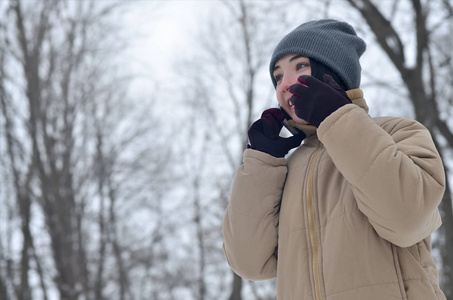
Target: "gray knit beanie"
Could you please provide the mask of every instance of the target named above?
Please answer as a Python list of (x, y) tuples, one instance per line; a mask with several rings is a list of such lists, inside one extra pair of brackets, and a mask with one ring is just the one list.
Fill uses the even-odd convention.
[(275, 49), (270, 62), (270, 72), (272, 81), (275, 88), (276, 84), (273, 74), (274, 66), (278, 59), (289, 54), (300, 54), (316, 60), (324, 64), (339, 75), (344, 82), (347, 89), (359, 88), (361, 77), (361, 67), (359, 61), (360, 57), (366, 49), (366, 45), (364, 41), (358, 37), (353, 27), (345, 22), (329, 19), (322, 20), (312, 21), (303, 24), (298, 27), (285, 36), (279, 43)]

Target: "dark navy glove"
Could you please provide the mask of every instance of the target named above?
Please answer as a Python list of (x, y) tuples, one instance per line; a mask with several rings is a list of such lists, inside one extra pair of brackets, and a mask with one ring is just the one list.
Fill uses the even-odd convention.
[(306, 121), (311, 125), (318, 127), (325, 118), (341, 107), (347, 104), (352, 103), (346, 93), (335, 81), (330, 75), (324, 74), (323, 76), (324, 82), (321, 81), (311, 76), (303, 75), (298, 78), (299, 84), (292, 85), (289, 90), (293, 95), (291, 101), (295, 107), (295, 112), (298, 117)]
[(302, 141), (306, 136), (303, 132), (299, 134), (286, 138), (278, 136), (282, 128), (282, 122), (284, 118), (282, 111), (276, 108), (272, 108), (264, 111), (259, 119), (252, 124), (248, 131), (248, 135), (250, 143), (248, 147), (280, 158), (285, 156), (291, 149), (300, 145)]

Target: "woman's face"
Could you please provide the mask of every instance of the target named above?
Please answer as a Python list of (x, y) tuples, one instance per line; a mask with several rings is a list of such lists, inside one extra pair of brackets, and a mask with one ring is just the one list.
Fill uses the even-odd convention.
[(292, 95), (289, 91), (289, 87), (294, 84), (300, 84), (297, 79), (302, 75), (311, 75), (311, 70), (310, 61), (308, 57), (295, 54), (290, 54), (279, 59), (275, 64), (273, 74), (274, 78), (277, 83), (276, 92), (277, 99), (280, 105), (291, 117), (296, 123), (303, 124), (308, 124), (308, 122), (296, 116), (294, 105), (290, 101)]

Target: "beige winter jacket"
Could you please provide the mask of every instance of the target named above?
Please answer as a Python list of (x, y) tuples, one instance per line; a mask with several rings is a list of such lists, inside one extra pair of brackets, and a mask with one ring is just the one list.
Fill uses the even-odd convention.
[(396, 299), (419, 300), (446, 299), (438, 285), (438, 273), (431, 254), (430, 234), (441, 225), (438, 206), (444, 192), (445, 181), (442, 163), (429, 132), (420, 124), (413, 120), (389, 117), (371, 118), (367, 113), (367, 107), (361, 89), (347, 91), (353, 103), (339, 109), (324, 120), (316, 131), (308, 132), (309, 137), (287, 158), (276, 158), (259, 151), (248, 149), (244, 152), (243, 165), (238, 169), (232, 188), (231, 200), (226, 211), (223, 224), (225, 254), (232, 269), (241, 277), (252, 280), (261, 280), (277, 277), (277, 292), (279, 300), (321, 300), (389, 300)]

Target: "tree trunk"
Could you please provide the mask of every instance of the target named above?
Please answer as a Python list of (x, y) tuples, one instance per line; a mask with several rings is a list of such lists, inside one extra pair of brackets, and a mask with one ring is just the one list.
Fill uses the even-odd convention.
[(441, 243), (442, 247), (440, 252), (441, 254), (442, 266), (440, 282), (441, 280), (441, 287), (448, 299), (452, 299), (453, 293), (453, 255), (451, 254), (453, 247), (453, 218), (445, 216), (445, 212), (453, 211), (452, 205), (451, 192), (449, 184), (447, 184), (447, 188), (440, 207), (443, 224), (440, 231), (441, 231), (444, 241)]
[(233, 272), (233, 277), (232, 292), (229, 298), (229, 300), (242, 300), (241, 289), (242, 291), (242, 278)]
[[(23, 240), (22, 244), (20, 268), (20, 283), (17, 290), (17, 296), (19, 300), (27, 300), (32, 298), (29, 281), (30, 261), (30, 256), (32, 249), (32, 238), (30, 230), (31, 206), (31, 202), (29, 192), (29, 180), (25, 180), (25, 182), (21, 182), (21, 175), (18, 169), (16, 158), (17, 153), (14, 150), (14, 139), (12, 135), (13, 129), (13, 125), (10, 114), (7, 108), (6, 97), (4, 85), (3, 79), (0, 83), (1, 99), (0, 98), (1, 111), (5, 122), (7, 151), (11, 167), (10, 173), (12, 174), (17, 205), (21, 222), (21, 231)], [(2, 51), (1, 62), (3, 62), (4, 57)], [(31, 174), (29, 169), (27, 174)], [(0, 74), (4, 74), (3, 70)]]
[(8, 294), (7, 290), (6, 285), (3, 279), (3, 276), (0, 275), (0, 300), (7, 300), (7, 296)]
[[(73, 120), (70, 119), (71, 109), (67, 104), (67, 90), (68, 82), (62, 82), (64, 94), (63, 99), (57, 99), (50, 97), (42, 97), (44, 84), (40, 74), (40, 70), (43, 58), (43, 50), (44, 40), (48, 34), (48, 20), (50, 11), (55, 11), (49, 6), (52, 2), (47, 2), (40, 7), (41, 14), (35, 25), (36, 38), (29, 35), (26, 31), (21, 6), (21, 2), (17, 0), (13, 8), (16, 15), (16, 20), (18, 36), (18, 41), (21, 46), (21, 53), (23, 58), (22, 65), (26, 80), (26, 91), (29, 109), (28, 129), (33, 148), (32, 158), (33, 166), (39, 176), (41, 192), (41, 202), (43, 206), (46, 221), (50, 235), (54, 259), (57, 270), (56, 282), (62, 299), (77, 299), (79, 291), (77, 290), (78, 272), (74, 234), (76, 227), (74, 222), (75, 202), (72, 187), (72, 175), (70, 169)], [(49, 116), (49, 107), (54, 106), (60, 108), (59, 104), (63, 104), (62, 116)], [(48, 133), (53, 130), (61, 134), (63, 140), (57, 140), (54, 133)], [(60, 127), (56, 127), (56, 123), (51, 122), (57, 118), (61, 118)], [(67, 69), (63, 75), (63, 81), (71, 71)], [(62, 100), (64, 103), (56, 103)]]

